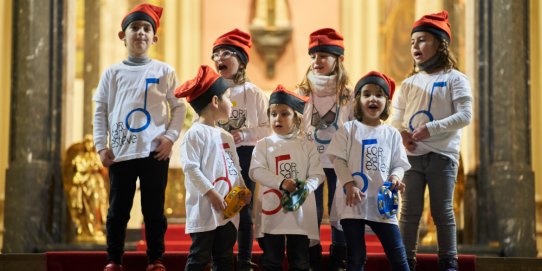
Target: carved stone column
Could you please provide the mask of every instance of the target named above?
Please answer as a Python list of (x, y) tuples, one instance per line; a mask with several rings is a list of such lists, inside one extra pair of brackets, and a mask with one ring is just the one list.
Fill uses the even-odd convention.
[(488, 244), (498, 242), (503, 249), (506, 256), (523, 257), (536, 257), (534, 186), (534, 177), (531, 165), (531, 153), (529, 93), (529, 0), (516, 1), (500, 0), (479, 0), (476, 5), (479, 49), (478, 54), (479, 68), (478, 85), (474, 87), (479, 93), (479, 98), (480, 165), (479, 178), (477, 188), (478, 240), (480, 244)]
[(5, 217), (5, 231), (3, 249), (3, 253), (23, 253), (34, 252), (44, 244), (62, 241), (66, 211), (63, 195), (59, 164), (60, 158), (60, 141), (62, 77), (62, 40), (63, 0), (36, 1), (30, 0), (13, 1), (13, 45), (11, 102), (10, 139), (9, 165), (6, 176)]

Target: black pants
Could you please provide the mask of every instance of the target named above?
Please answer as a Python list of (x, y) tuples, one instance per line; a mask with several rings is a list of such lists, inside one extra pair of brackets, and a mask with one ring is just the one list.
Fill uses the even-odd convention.
[(109, 206), (106, 225), (107, 233), (107, 245), (108, 261), (112, 261), (117, 263), (121, 263), (124, 252), (124, 246), (127, 224), (129, 220), (138, 177), (140, 181), (141, 197), (141, 205), (144, 218), (148, 261), (151, 262), (161, 258), (164, 252), (164, 236), (167, 229), (167, 220), (164, 214), (165, 191), (167, 183), (169, 160), (159, 161), (152, 157), (157, 153), (152, 152), (147, 158), (142, 158), (119, 162), (112, 164), (109, 169), (110, 185)]
[[(240, 212), (240, 218), (238, 236), (238, 260), (241, 265), (251, 261), (252, 256), (253, 236), (253, 222), (252, 215), (253, 201), (248, 205), (244, 206)], [(237, 151), (239, 158), (242, 176), (246, 185), (254, 196), (255, 183), (250, 179), (249, 175), (250, 163), (252, 159), (252, 152), (255, 146), (242, 146), (237, 148)]]
[(261, 260), (264, 270), (271, 271), (282, 270), (282, 263), (284, 258), (285, 246), (288, 259), (288, 264), (289, 270), (293, 271), (310, 270), (309, 259), (309, 238), (305, 235), (295, 235), (291, 234), (285, 235), (279, 235), (269, 234), (265, 233), (264, 237), (257, 239), (263, 251), (262, 259)]
[(214, 230), (205, 232), (191, 233), (190, 235), (192, 242), (186, 265), (184, 271), (202, 271), (212, 258), (212, 262), (213, 270), (218, 271), (233, 271), (233, 247), (234, 247), (237, 235), (237, 230), (235, 226), (231, 221), (226, 224), (218, 227)]

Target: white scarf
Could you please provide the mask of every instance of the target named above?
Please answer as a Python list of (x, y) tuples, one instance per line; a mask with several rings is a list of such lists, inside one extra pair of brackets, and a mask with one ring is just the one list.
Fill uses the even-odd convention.
[(336, 76), (335, 74), (326, 76), (324, 75), (315, 75), (311, 70), (307, 76), (312, 92), (311, 96), (311, 100), (313, 105), (321, 116), (325, 115), (328, 111), (332, 110), (335, 105), (337, 101)]

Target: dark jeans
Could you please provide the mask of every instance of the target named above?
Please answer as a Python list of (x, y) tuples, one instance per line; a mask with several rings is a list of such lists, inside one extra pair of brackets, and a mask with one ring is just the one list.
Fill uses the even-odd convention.
[[(332, 205), (337, 183), (337, 177), (333, 168), (324, 168), (324, 170), (326, 177), (328, 189), (328, 215), (331, 210)], [(314, 193), (315, 193), (317, 208), (318, 225), (320, 227), (323, 215), (323, 211), (324, 209), (323, 205), (324, 199), (323, 193), (324, 189), (324, 184), (321, 184)], [(343, 232), (339, 230), (334, 227), (331, 227), (332, 239), (332, 245), (345, 245), (345, 236)]]
[(273, 271), (282, 270), (282, 264), (284, 259), (285, 249), (285, 245), (288, 259), (289, 270), (295, 271), (300, 270), (309, 270), (310, 267), (309, 262), (309, 238), (305, 235), (279, 235), (269, 234), (265, 233), (263, 237), (258, 239), (259, 244), (263, 251), (263, 254), (261, 260), (264, 270), (269, 271)]
[[(250, 262), (252, 257), (253, 235), (253, 221), (252, 216), (253, 200), (252, 202), (241, 209), (240, 214), (240, 219), (237, 239), (238, 245), (238, 260), (241, 265)], [(252, 152), (255, 146), (242, 146), (237, 148), (237, 153), (238, 153), (242, 176), (246, 185), (254, 196), (255, 183), (250, 179), (249, 175), (250, 163), (252, 159)]]
[(393, 224), (382, 223), (360, 219), (342, 219), (340, 222), (343, 228), (345, 236), (349, 236), (346, 240), (347, 248), (347, 270), (358, 271), (363, 271), (366, 259), (365, 225), (369, 225), (373, 231), (378, 237), (385, 251), (387, 257), (391, 264), (393, 271), (409, 271), (405, 249), (403, 244), (398, 226)]
[(212, 261), (213, 271), (233, 271), (233, 248), (235, 244), (237, 234), (237, 230), (232, 222), (228, 222), (228, 223), (211, 231), (195, 233), (191, 233), (190, 235), (192, 242), (186, 265), (184, 270), (189, 271), (200, 271), (204, 269), (211, 259)]
[(169, 163), (169, 159), (162, 161), (156, 160), (153, 156), (157, 153), (153, 152), (146, 158), (142, 158), (119, 162), (112, 164), (109, 169), (110, 185), (109, 206), (106, 225), (107, 235), (107, 245), (108, 261), (112, 261), (121, 264), (124, 251), (124, 246), (127, 224), (129, 220), (138, 177), (140, 181), (141, 197), (141, 205), (144, 218), (148, 261), (151, 262), (161, 258), (164, 252), (164, 237), (167, 227), (167, 220), (164, 214), (164, 205)]

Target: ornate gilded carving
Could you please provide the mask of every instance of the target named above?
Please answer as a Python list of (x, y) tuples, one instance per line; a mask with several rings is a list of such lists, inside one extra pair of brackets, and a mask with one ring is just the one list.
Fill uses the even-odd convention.
[(264, 59), (266, 63), (266, 76), (269, 78), (273, 78), (275, 74), (275, 64), (285, 48), (291, 37), (292, 29), (288, 17), (288, 7), (285, 0), (255, 0), (255, 16), (251, 22), (250, 31), (253, 37), (254, 44), (258, 52)]
[(64, 164), (64, 188), (67, 198), (67, 203), (71, 219), (75, 227), (75, 242), (80, 243), (105, 243), (105, 226), (108, 204), (108, 191), (106, 187), (107, 171), (102, 165), (99, 157), (94, 148), (93, 139), (91, 135), (85, 135), (83, 142), (76, 143), (69, 147), (66, 153), (66, 158)]

